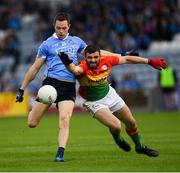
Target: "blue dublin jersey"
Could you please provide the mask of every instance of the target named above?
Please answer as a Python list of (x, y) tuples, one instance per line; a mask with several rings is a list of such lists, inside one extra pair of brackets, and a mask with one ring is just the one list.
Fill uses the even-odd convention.
[(68, 35), (63, 39), (59, 39), (55, 33), (54, 34), (41, 44), (38, 50), (37, 57), (45, 59), (45, 60), (47, 67), (44, 73), (45, 76), (53, 78), (64, 81), (75, 82), (75, 76), (66, 69), (66, 68), (60, 59), (58, 55), (59, 52), (64, 52), (68, 54), (70, 58), (71, 59), (72, 59), (74, 64), (78, 64), (78, 60), (77, 55), (87, 46), (85, 42), (83, 40), (76, 36), (72, 36)]

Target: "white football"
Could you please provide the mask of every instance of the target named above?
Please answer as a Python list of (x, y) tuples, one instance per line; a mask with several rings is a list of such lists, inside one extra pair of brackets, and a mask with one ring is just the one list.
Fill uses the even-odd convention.
[(49, 85), (45, 85), (41, 87), (38, 92), (38, 97), (39, 101), (45, 104), (50, 104), (54, 103), (57, 98), (57, 92), (55, 88), (53, 86)]

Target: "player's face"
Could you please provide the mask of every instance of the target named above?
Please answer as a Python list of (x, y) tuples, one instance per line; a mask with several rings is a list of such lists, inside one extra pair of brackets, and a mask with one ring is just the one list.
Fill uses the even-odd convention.
[(99, 65), (100, 59), (100, 55), (98, 51), (97, 51), (93, 53), (87, 53), (85, 57), (86, 59), (87, 65), (90, 67), (88, 68), (94, 69)]
[(54, 26), (56, 34), (57, 34), (58, 38), (61, 38), (62, 39), (66, 37), (68, 33), (70, 26), (71, 25), (67, 23), (69, 22), (65, 21), (67, 20), (61, 21), (56, 20), (55, 26)]

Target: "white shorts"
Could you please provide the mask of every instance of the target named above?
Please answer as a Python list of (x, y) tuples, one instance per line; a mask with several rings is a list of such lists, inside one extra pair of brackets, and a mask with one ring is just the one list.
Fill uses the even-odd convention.
[(99, 110), (103, 108), (109, 108), (112, 113), (118, 111), (116, 110), (120, 110), (125, 104), (125, 103), (121, 97), (116, 93), (115, 89), (110, 86), (110, 87), (109, 91), (105, 97), (99, 100), (95, 101), (85, 101), (83, 105), (88, 111), (94, 115), (95, 115), (95, 113)]

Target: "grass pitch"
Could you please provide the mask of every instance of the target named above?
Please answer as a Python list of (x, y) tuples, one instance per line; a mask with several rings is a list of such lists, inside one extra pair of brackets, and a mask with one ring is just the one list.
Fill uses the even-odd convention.
[(137, 154), (134, 150), (134, 145), (131, 140), (124, 131), (124, 125), (122, 133), (125, 138), (129, 141), (132, 147), (131, 151), (127, 153), (117, 147), (108, 131), (108, 129), (92, 118), (88, 115), (74, 115), (71, 121), (70, 136), (67, 148), (65, 154), (65, 163), (59, 163), (53, 162), (56, 153), (57, 147), (58, 123), (58, 116), (45, 116), (37, 128), (31, 129), (27, 127), (26, 122), (27, 117), (18, 117), (0, 118), (0, 172), (9, 171), (26, 172), (31, 172), (35, 171), (40, 172), (71, 172), (75, 171), (98, 172), (98, 171), (105, 172), (138, 171), (151, 172), (155, 171), (157, 172), (172, 171), (170, 172), (180, 171), (180, 113), (175, 113), (157, 113), (153, 114), (147, 113), (136, 113), (135, 117), (138, 123), (139, 130), (141, 133), (144, 144), (157, 150), (160, 152), (160, 156), (156, 158), (151, 158), (144, 155)]

